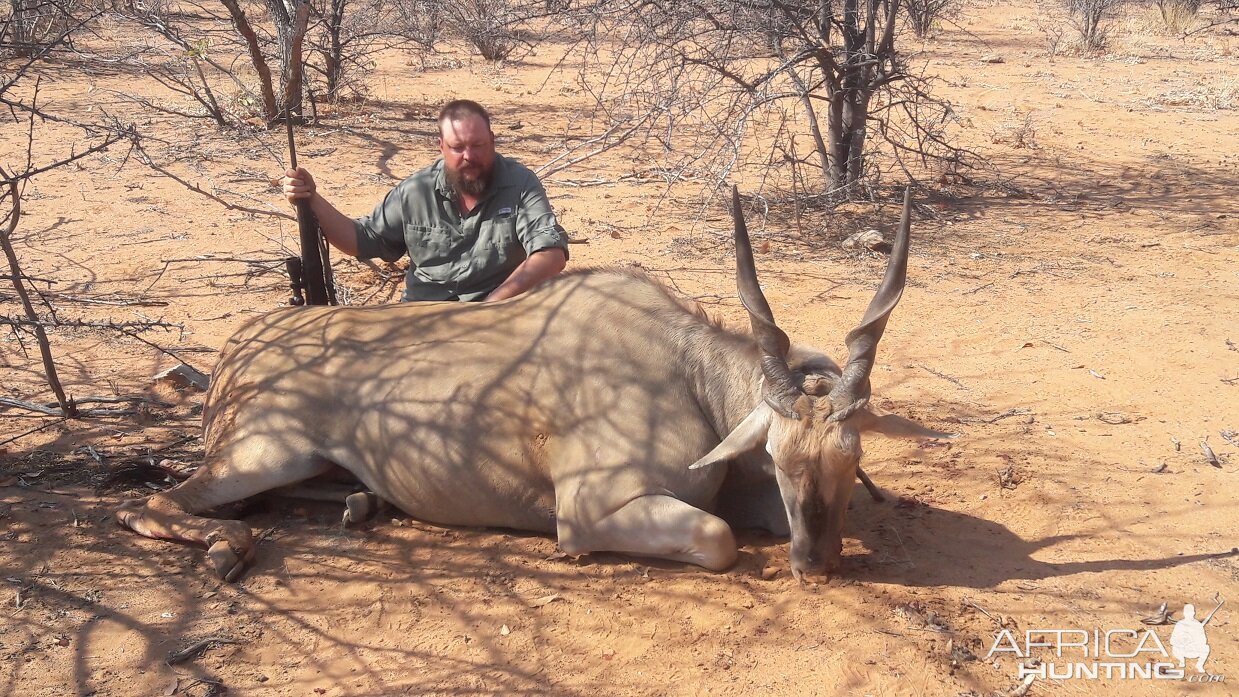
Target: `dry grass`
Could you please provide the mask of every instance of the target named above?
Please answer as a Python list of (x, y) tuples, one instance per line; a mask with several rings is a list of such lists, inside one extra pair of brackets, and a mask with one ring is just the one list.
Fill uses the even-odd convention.
[(1175, 89), (1161, 94), (1151, 99), (1152, 103), (1163, 106), (1182, 107), (1210, 110), (1234, 110), (1239, 109), (1239, 80), (1229, 78), (1216, 85), (1202, 85), (1189, 89)]

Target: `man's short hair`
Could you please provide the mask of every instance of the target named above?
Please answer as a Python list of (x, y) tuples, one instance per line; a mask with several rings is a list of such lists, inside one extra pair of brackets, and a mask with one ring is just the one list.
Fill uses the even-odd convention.
[(485, 108), (475, 101), (464, 99), (457, 99), (449, 102), (443, 106), (439, 113), (437, 123), (442, 130), (442, 124), (446, 121), (460, 120), (470, 116), (476, 116), (482, 118), (489, 130), (491, 126), (490, 116)]

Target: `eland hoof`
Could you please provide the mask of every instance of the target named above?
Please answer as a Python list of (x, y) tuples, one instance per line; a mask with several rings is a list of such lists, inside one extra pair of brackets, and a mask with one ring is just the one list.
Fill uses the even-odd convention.
[(356, 492), (346, 497), (345, 502), (346, 508), (343, 514), (342, 523), (343, 527), (355, 527), (363, 524), (369, 520), (377, 513), (379, 506), (379, 498), (371, 492)]
[(206, 555), (215, 573), (220, 579), (230, 583), (236, 581), (244, 572), (253, 556), (252, 551), (243, 557), (235, 552), (227, 541), (221, 540), (211, 545), (208, 549)]

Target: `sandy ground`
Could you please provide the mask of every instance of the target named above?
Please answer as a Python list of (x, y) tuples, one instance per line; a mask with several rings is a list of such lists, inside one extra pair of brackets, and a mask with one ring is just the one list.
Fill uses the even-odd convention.
[[(215, 680), (237, 695), (620, 695), (989, 694), (1014, 688), (1019, 660), (1007, 652), (985, 659), (999, 629), (1136, 629), (1163, 602), (1209, 609), (1226, 600), (1207, 627), (1215, 685), (1129, 679), (1035, 681), (1026, 694), (1232, 694), (1239, 673), (1239, 515), (1239, 209), (1239, 103), (1235, 36), (1216, 31), (1185, 42), (1159, 35), (1144, 15), (1125, 21), (1106, 57), (1047, 56), (1031, 6), (990, 3), (920, 47), (962, 120), (958, 136), (997, 165), (916, 222), (909, 288), (886, 333), (873, 383), (878, 404), (964, 436), (949, 445), (870, 440), (864, 467), (893, 498), (879, 505), (857, 490), (848, 521), (843, 572), (827, 583), (802, 588), (784, 571), (767, 580), (762, 570), (787, 567), (786, 541), (743, 531), (741, 561), (724, 574), (604, 554), (562, 559), (552, 539), (485, 530), (444, 530), (397, 515), (360, 532), (339, 529), (339, 506), (279, 503), (253, 509), (246, 518), (263, 537), (257, 566), (237, 585), (220, 584), (204, 571), (199, 550), (143, 539), (118, 529), (109, 516), (118, 501), (168, 484), (137, 464), (149, 453), (196, 465), (199, 395), (160, 393), (177, 404), (135, 417), (62, 422), (7, 408), (0, 415), (0, 695), (208, 695)], [(281, 305), (287, 293), (272, 265), (296, 239), (290, 221), (225, 209), (115, 152), (35, 179), (15, 241), (27, 274), (48, 279), (61, 317), (177, 323), (185, 329), (142, 335), (204, 371), (239, 322)], [(555, 133), (582, 98), (557, 77), (538, 92), (556, 56), (551, 45), (518, 64), (498, 67), (467, 61), (421, 72), (395, 54), (381, 59), (371, 100), (338, 109), (300, 136), (301, 158), (345, 211), (361, 215), (389, 186), (434, 158), (428, 116), (447, 95), (471, 96), (494, 107), (501, 150), (532, 164), (545, 161)], [(582, 243), (572, 248), (574, 266), (637, 263), (731, 321), (742, 320), (733, 292), (725, 221), (672, 196), (649, 215), (663, 188), (655, 181), (579, 186), (641, 165), (616, 157), (546, 182), (564, 223)], [(754, 223), (761, 273), (777, 317), (793, 338), (841, 354), (843, 334), (862, 314), (885, 260), (839, 249), (858, 217), (796, 235), (787, 219)], [(136, 112), (106, 90), (159, 90), (133, 76), (65, 60), (46, 69), (43, 97), (63, 109), (110, 108), (169, 141), (176, 173), (245, 205), (274, 211), (279, 135), (237, 135)], [(116, 332), (61, 329), (51, 335), (62, 379), (74, 395), (140, 394), (174, 358)], [(22, 345), (6, 330), (1, 354), (4, 396), (48, 400), (33, 340)], [(353, 262), (337, 259), (338, 273), (352, 303), (390, 301), (400, 289)], [(17, 164), (25, 156), (22, 129), (8, 127), (0, 137), (0, 160)], [(168, 653), (209, 637), (227, 638), (191, 660), (169, 666)], [(4, 316), (21, 314), (12, 292), (0, 291)], [(1220, 467), (1205, 462), (1202, 440), (1215, 451)], [(201, 255), (249, 260), (177, 262)], [(1167, 647), (1171, 626), (1152, 627)], [(64, 132), (44, 124), (43, 143)]]

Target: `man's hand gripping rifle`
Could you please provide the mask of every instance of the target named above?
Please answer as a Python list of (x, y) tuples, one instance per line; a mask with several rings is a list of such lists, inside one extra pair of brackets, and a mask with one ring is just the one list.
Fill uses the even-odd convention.
[[(330, 263), (329, 249), (319, 229), (318, 222), (308, 200), (299, 199), (295, 202), (299, 231), (301, 257), (287, 257), (286, 266), (293, 295), (289, 302), (293, 306), (310, 305), (337, 305)], [(296, 151), (291, 112), (285, 118), (291, 169), (295, 170), (297, 166)]]

